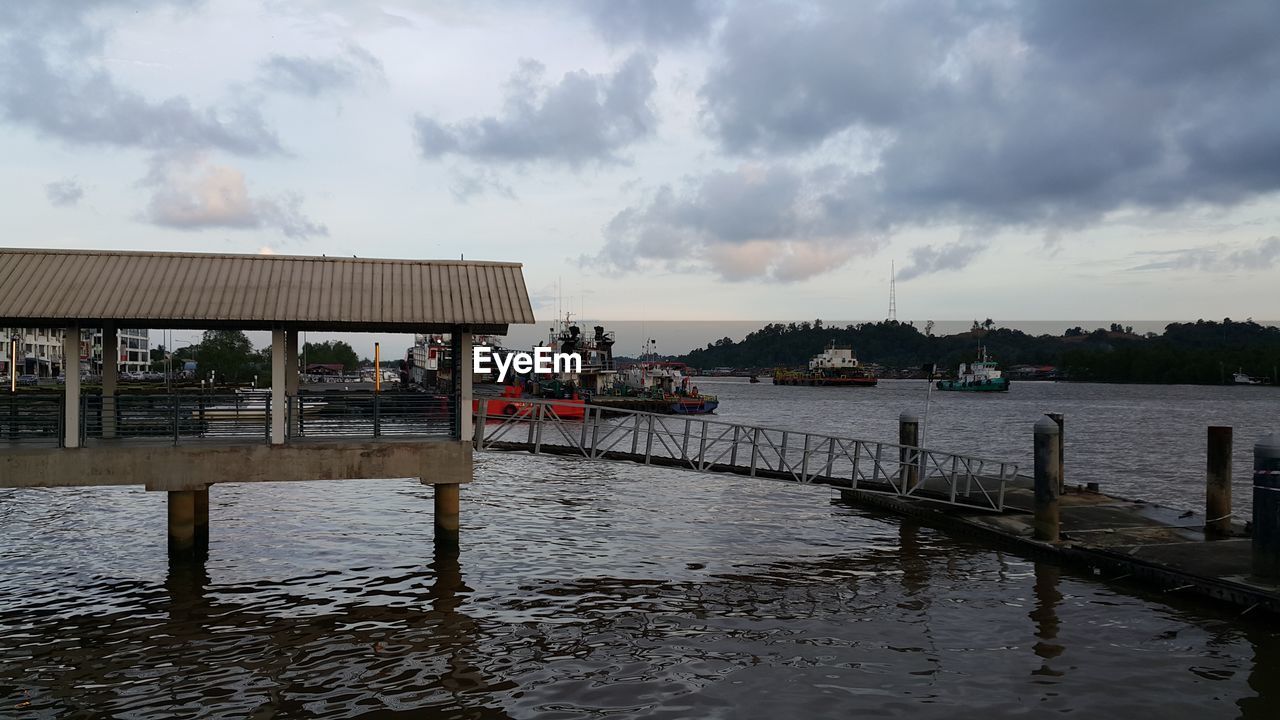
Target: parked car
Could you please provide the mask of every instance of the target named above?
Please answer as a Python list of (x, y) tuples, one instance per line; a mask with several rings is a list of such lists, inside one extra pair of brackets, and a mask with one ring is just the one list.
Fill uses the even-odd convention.
[(24, 374), (17, 377), (17, 384), (22, 385), (38, 385), (38, 379), (36, 375), (30, 374)]

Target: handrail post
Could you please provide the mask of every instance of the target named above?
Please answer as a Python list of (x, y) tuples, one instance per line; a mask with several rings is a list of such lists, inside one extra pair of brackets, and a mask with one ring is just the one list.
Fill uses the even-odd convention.
[(753, 432), (752, 447), (750, 466), (750, 476), (755, 477), (757, 473), (757, 463), (760, 435), (760, 428), (756, 427)]
[(179, 397), (176, 393), (171, 396), (173, 411), (173, 442), (176, 447), (179, 443), (179, 403), (178, 399)]
[(690, 436), (691, 422), (687, 417), (684, 422), (682, 446), (681, 447), (681, 460), (688, 461), (688, 445)]
[(535, 424), (535, 435), (534, 454), (539, 454), (542, 446), (543, 430), (543, 423), (544, 413), (546, 406), (542, 401), (537, 404), (537, 410)]
[(808, 470), (811, 436), (808, 432), (804, 437), (804, 443), (802, 451), (801, 478), (801, 482), (804, 483), (808, 482)]
[(705, 465), (706, 444), (708, 423), (706, 420), (701, 420), (701, 433), (697, 463), (699, 472), (708, 469)]
[(733, 441), (730, 458), (730, 467), (736, 467), (736, 462), (739, 440), (740, 426), (736, 424), (733, 427)]
[(777, 467), (777, 471), (790, 471), (790, 467), (786, 461), (787, 449), (789, 436), (789, 432), (784, 430), (782, 433), (782, 438)]
[(654, 431), (654, 415), (650, 414), (648, 416), (648, 423), (646, 437), (645, 465), (651, 465), (652, 450)]
[[(591, 440), (590, 453), (589, 457), (594, 458), (599, 457), (598, 453), (599, 435), (599, 424), (600, 408), (595, 408), (596, 411), (594, 416), (591, 416)], [(591, 414), (591, 407), (587, 410), (589, 417)]]
[(474, 430), (474, 441), (475, 449), (480, 450), (484, 450), (484, 441), (485, 431), (487, 424), (487, 411), (488, 403), (486, 399), (481, 399), (476, 405), (477, 421)]
[(375, 392), (373, 398), (373, 434), (374, 438), (378, 438), (381, 433), (381, 421), (380, 416), (381, 394)]

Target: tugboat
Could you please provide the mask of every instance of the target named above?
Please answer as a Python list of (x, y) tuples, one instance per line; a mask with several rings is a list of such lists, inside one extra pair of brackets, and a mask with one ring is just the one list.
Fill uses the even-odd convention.
[(833, 340), (822, 354), (816, 356), (809, 361), (807, 371), (796, 371), (779, 368), (773, 372), (773, 385), (843, 386), (860, 387), (872, 387), (877, 385), (877, 378), (861, 366), (851, 347), (838, 345)]
[(520, 384), (504, 385), (501, 397), (473, 398), (473, 413), (479, 414), (480, 403), (485, 403), (485, 415), (491, 420), (514, 417), (518, 419), (535, 418), (538, 411), (537, 405), (527, 400), (550, 400), (549, 410), (560, 420), (580, 421), (584, 419), (586, 406), (584, 401), (575, 390), (566, 397), (537, 397), (528, 393)]
[(1008, 390), (1010, 384), (1008, 379), (1003, 377), (995, 362), (989, 359), (985, 347), (981, 347), (978, 361), (967, 364), (960, 364), (956, 380), (939, 380), (936, 385), (937, 389), (949, 391), (987, 392), (1004, 392)]
[(626, 369), (621, 380), (631, 393), (657, 401), (661, 412), (689, 415), (713, 413), (718, 406), (718, 397), (701, 394), (696, 386), (692, 386), (689, 377), (684, 374), (685, 364), (657, 360), (656, 342), (650, 338), (645, 344), (641, 362)]

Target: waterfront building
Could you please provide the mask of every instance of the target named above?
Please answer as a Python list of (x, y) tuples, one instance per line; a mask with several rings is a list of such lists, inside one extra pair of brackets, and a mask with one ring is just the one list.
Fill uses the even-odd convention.
[[(17, 355), (18, 373), (34, 375), (41, 378), (52, 378), (65, 372), (66, 365), (63, 361), (64, 332), (63, 328), (0, 328), (3, 345), (0, 349), (0, 367), (5, 373), (9, 372), (11, 339), (15, 336), (19, 338)], [(119, 333), (119, 372), (141, 372), (149, 369), (149, 334), (147, 329), (121, 329)], [(80, 372), (100, 375), (102, 366), (102, 335), (100, 330), (85, 330), (81, 332)]]

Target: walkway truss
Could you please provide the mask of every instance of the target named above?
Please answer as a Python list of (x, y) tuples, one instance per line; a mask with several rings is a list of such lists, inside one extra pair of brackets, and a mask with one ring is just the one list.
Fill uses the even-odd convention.
[(474, 446), (477, 450), (521, 451), (684, 468), (698, 472), (725, 472), (914, 498), (1000, 512), (1004, 510), (1005, 492), (1017, 476), (1017, 464), (908, 446), (681, 416), (617, 410), (588, 406), (582, 419), (561, 417), (567, 406), (546, 401), (521, 401), (512, 415), (487, 416), (485, 402), (476, 403)]

